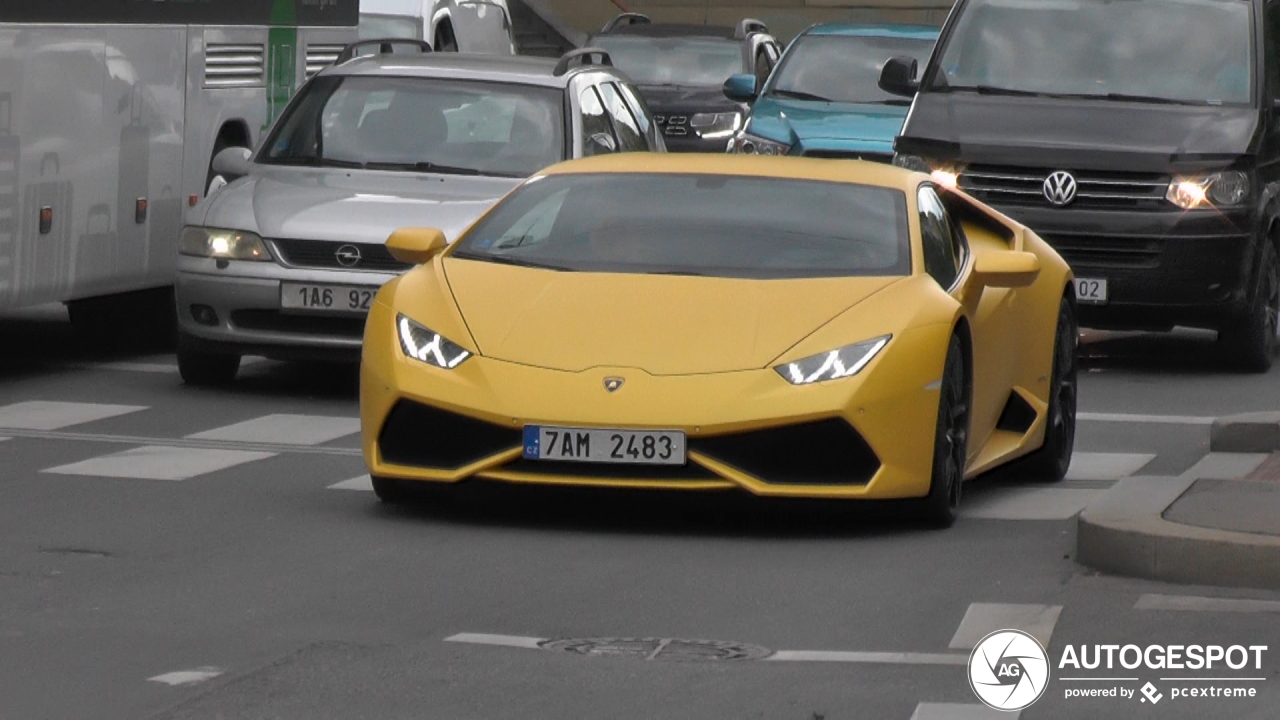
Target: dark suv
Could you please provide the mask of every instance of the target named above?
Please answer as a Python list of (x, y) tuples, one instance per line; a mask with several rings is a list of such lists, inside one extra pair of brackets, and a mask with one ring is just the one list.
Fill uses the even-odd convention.
[(932, 173), (1026, 224), (1048, 241), (1074, 267), (1080, 322), (1093, 327), (1166, 330), (1178, 325), (1216, 329), (1224, 356), (1241, 368), (1267, 370), (1277, 350), (1277, 315), (1280, 311), (1280, 199), (1280, 4), (1254, 0), (1065, 0), (1049, 3), (1026, 0), (959, 0), (919, 81), (911, 58), (893, 58), (883, 68), (881, 88), (916, 99), (895, 146), (895, 163)]
[(611, 20), (587, 44), (608, 50), (614, 64), (634, 80), (662, 129), (668, 149), (674, 152), (725, 152), (734, 136), (741, 127), (748, 107), (725, 98), (722, 85), (732, 75), (753, 72), (762, 86), (780, 56), (780, 47), (763, 22), (745, 18), (735, 28), (716, 26), (654, 23), (644, 14), (624, 13)]

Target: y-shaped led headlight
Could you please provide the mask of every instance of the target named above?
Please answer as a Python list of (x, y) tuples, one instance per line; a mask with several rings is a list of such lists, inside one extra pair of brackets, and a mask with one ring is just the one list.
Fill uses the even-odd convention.
[(443, 369), (453, 369), (470, 357), (472, 353), (424, 326), (413, 321), (401, 314), (397, 316), (398, 335), (403, 352), (409, 357)]
[(888, 335), (857, 343), (775, 367), (777, 372), (794, 385), (802, 385), (848, 377), (856, 374), (868, 364), (888, 343), (892, 336)]

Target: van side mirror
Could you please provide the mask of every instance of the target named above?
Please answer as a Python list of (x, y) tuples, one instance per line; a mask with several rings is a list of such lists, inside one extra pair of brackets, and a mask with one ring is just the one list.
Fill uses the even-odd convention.
[(986, 287), (1009, 288), (1019, 288), (1031, 285), (1038, 276), (1041, 267), (1039, 257), (1033, 253), (1014, 251), (997, 251), (977, 255), (973, 270), (976, 281)]
[(879, 88), (888, 93), (905, 97), (913, 97), (919, 89), (919, 82), (916, 77), (918, 62), (915, 58), (907, 56), (896, 56), (888, 59), (882, 68), (880, 78), (878, 82)]
[(752, 103), (758, 96), (757, 82), (757, 75), (750, 73), (743, 73), (730, 76), (723, 84), (724, 95), (731, 100), (742, 103)]
[(386, 242), (386, 247), (395, 259), (403, 263), (418, 265), (424, 264), (448, 247), (443, 231), (435, 228), (403, 228), (392, 233)]
[(215, 174), (223, 176), (229, 182), (249, 174), (252, 164), (249, 159), (253, 153), (248, 148), (240, 147), (227, 147), (217, 153), (212, 160), (211, 168)]

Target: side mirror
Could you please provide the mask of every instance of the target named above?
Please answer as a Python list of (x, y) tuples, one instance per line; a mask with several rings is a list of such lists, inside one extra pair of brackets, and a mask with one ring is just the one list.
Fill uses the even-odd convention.
[(606, 133), (600, 132), (591, 135), (588, 139), (589, 143), (599, 148), (602, 152), (609, 153), (617, 152), (617, 144), (613, 137)]
[(878, 84), (881, 89), (888, 93), (905, 97), (913, 97), (919, 89), (919, 82), (915, 79), (918, 63), (916, 59), (908, 56), (896, 56), (888, 59), (882, 68)]
[(447, 241), (442, 231), (435, 228), (405, 228), (394, 231), (386, 242), (386, 247), (395, 259), (401, 262), (418, 265), (424, 264), (447, 247)]
[(987, 287), (1010, 288), (1026, 287), (1032, 284), (1038, 276), (1040, 269), (1040, 259), (1035, 253), (1014, 251), (997, 251), (978, 255), (975, 259), (973, 271), (976, 281)]
[(249, 174), (252, 164), (249, 160), (253, 151), (243, 147), (227, 147), (217, 153), (212, 160), (211, 167), (214, 173), (222, 176), (229, 182)]
[(731, 75), (723, 84), (724, 95), (731, 100), (742, 103), (751, 103), (757, 98), (758, 92), (756, 75), (748, 73)]

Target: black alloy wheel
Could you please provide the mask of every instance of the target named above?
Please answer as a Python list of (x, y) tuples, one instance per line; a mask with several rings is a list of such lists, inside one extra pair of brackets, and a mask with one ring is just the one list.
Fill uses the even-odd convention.
[(969, 418), (970, 390), (961, 340), (953, 334), (948, 347), (940, 389), (939, 406), (934, 445), (930, 492), (922, 502), (921, 517), (928, 525), (941, 528), (950, 527), (957, 518), (967, 458), (967, 444), (969, 433)]
[(1053, 482), (1064, 480), (1069, 468), (1074, 447), (1078, 388), (1078, 345), (1079, 331), (1070, 299), (1064, 296), (1060, 302), (1050, 380), (1050, 393), (1047, 424), (1043, 446), (1027, 457), (1023, 467), (1031, 479)]
[(1269, 370), (1280, 347), (1280, 258), (1272, 238), (1267, 238), (1262, 244), (1257, 287), (1250, 305), (1241, 318), (1219, 331), (1219, 342), (1226, 362), (1244, 372), (1262, 373)]

